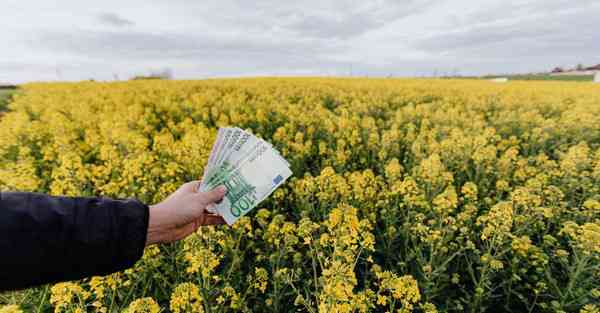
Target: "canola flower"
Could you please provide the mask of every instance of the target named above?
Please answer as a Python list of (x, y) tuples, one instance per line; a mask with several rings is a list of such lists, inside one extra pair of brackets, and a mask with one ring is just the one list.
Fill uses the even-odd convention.
[(124, 313), (160, 313), (160, 308), (153, 298), (149, 297), (145, 297), (147, 298), (142, 298), (132, 301), (124, 311)]
[(85, 312), (85, 302), (90, 297), (90, 293), (77, 284), (69, 282), (64, 283), (59, 283), (52, 286), (51, 291), (50, 303), (53, 304), (55, 313), (66, 312), (73, 310), (76, 312)]
[(5, 305), (0, 307), (0, 313), (23, 313), (23, 310), (17, 305), (12, 304), (10, 305)]
[(170, 308), (172, 312), (177, 313), (184, 312), (188, 312), (203, 313), (204, 311), (202, 304), (202, 299), (200, 295), (200, 292), (198, 287), (192, 283), (181, 283), (176, 287), (171, 295), (170, 304)]
[(9, 297), (0, 298), (0, 312), (19, 312), (41, 307), (56, 312), (429, 312), (598, 312), (600, 270), (600, 87), (585, 83), (517, 82), (501, 85), (474, 80), (267, 78), (230, 80), (39, 83), (24, 85), (0, 119), (0, 189), (83, 196), (136, 197), (145, 202), (159, 201), (184, 182), (200, 178), (218, 127), (234, 125), (249, 130), (273, 143), (290, 162), (295, 175), (247, 217), (242, 218), (232, 227), (207, 227), (182, 242), (173, 245), (149, 247), (135, 267), (119, 273), (28, 290), (22, 304)]

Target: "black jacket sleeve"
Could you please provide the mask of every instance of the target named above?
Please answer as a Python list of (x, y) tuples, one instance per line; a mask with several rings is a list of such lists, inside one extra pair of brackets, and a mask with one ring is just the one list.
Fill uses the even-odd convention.
[(95, 275), (104, 275), (131, 267), (142, 256), (147, 234), (149, 214), (148, 206), (134, 199), (118, 199), (83, 197), (57, 197), (36, 193), (14, 192), (0, 193), (0, 290), (8, 290), (19, 289), (46, 283), (78, 279)]

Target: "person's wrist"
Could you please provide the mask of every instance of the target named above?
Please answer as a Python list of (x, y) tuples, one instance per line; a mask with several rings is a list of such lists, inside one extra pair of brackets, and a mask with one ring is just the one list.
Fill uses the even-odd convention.
[(147, 234), (146, 246), (159, 243), (163, 241), (165, 232), (160, 222), (160, 211), (161, 213), (160, 207), (160, 203), (149, 206), (149, 218)]

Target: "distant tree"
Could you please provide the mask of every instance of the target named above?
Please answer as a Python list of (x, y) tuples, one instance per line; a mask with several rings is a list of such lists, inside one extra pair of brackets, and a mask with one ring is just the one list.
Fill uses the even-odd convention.
[(165, 68), (165, 69), (154, 72), (152, 72), (151, 76), (156, 77), (163, 79), (171, 79), (173, 78), (173, 74), (171, 69), (169, 68)]
[(137, 75), (132, 78), (132, 80), (142, 80), (151, 79), (168, 80), (173, 78), (173, 74), (171, 69), (169, 68), (165, 68), (165, 69), (157, 71), (152, 71), (150, 74), (146, 75)]
[(564, 69), (561, 67), (556, 67), (550, 72), (555, 73), (560, 73), (564, 72)]
[(584, 65), (580, 63), (578, 65), (577, 63), (576, 70), (579, 71), (580, 71), (584, 70)]

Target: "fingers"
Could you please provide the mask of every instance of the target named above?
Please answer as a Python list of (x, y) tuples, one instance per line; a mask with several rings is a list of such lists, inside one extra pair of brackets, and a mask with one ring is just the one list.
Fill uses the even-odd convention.
[(226, 224), (225, 220), (221, 216), (212, 214), (206, 214), (201, 217), (197, 219), (192, 222), (173, 229), (171, 235), (171, 239), (167, 240), (168, 242), (177, 241), (182, 239), (188, 236), (197, 231), (199, 227), (203, 226), (216, 225)]
[(175, 228), (172, 233), (172, 239), (168, 241), (171, 241), (169, 242), (176, 241), (183, 239), (188, 236), (194, 232), (198, 229), (195, 222), (194, 223), (190, 223), (178, 228)]
[(187, 189), (187, 191), (193, 192), (197, 192), (198, 191), (201, 184), (201, 180), (194, 180), (196, 181), (191, 181), (185, 184)]
[(214, 203), (219, 201), (222, 200), (225, 195), (227, 191), (226, 187), (224, 186), (218, 186), (218, 187), (210, 191), (198, 194), (202, 197), (202, 200), (207, 204)]
[(224, 219), (220, 216), (215, 214), (205, 214), (203, 218), (201, 222), (203, 222), (201, 224), (202, 226), (213, 225), (219, 225), (224, 224), (226, 223)]
[(196, 180), (198, 181), (194, 181), (194, 191), (199, 191), (200, 189), (200, 188), (202, 181), (200, 180)]

